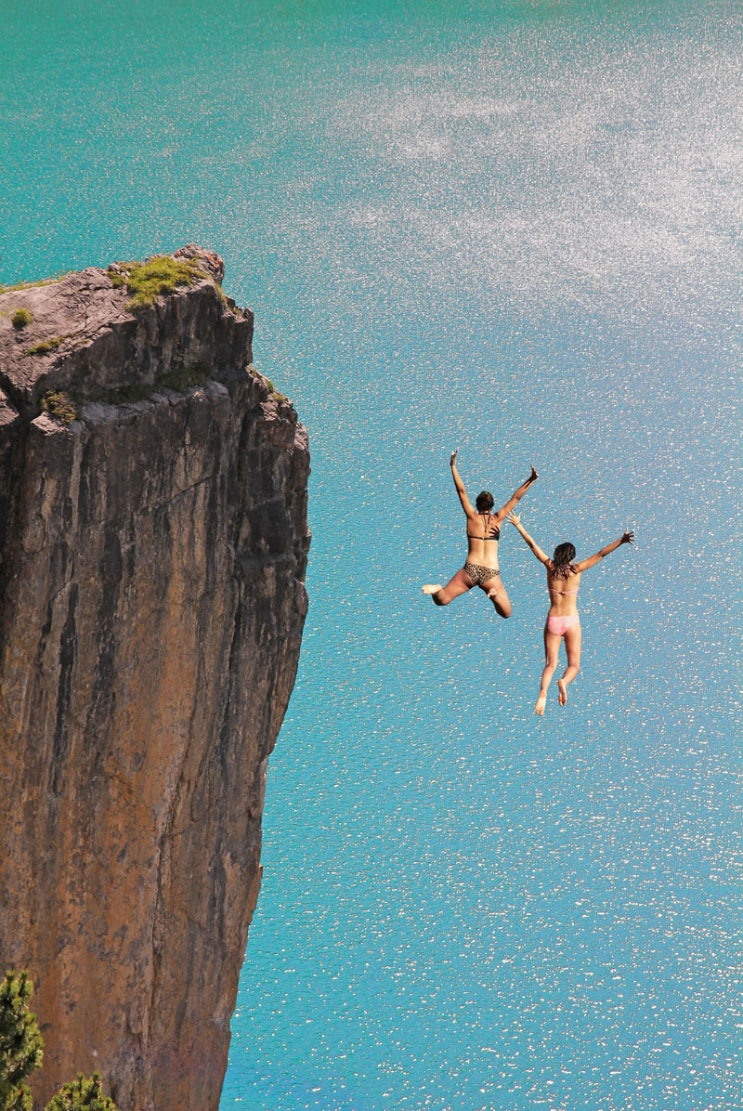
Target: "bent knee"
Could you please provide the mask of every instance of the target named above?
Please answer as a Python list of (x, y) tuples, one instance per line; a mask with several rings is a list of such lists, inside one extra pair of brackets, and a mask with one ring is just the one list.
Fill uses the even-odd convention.
[(497, 592), (494, 590), (488, 593), (488, 597), (491, 601), (500, 617), (505, 619), (511, 616), (512, 608), (510, 601), (507, 599), (504, 600), (498, 596)]
[(435, 605), (439, 606), (443, 606), (448, 605), (451, 599), (442, 595), (442, 592), (438, 592), (437, 594), (432, 595), (432, 599)]

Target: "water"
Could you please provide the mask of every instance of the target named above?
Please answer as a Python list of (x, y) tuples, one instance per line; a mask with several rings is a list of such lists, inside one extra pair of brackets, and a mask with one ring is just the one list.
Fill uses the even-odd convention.
[[(6, 4), (0, 51), (0, 282), (202, 242), (225, 255), (228, 291), (256, 311), (256, 363), (295, 402), (312, 438), (310, 608), (297, 687), (270, 769), (264, 838), (264, 882), (242, 979), (222, 1111), (371, 1111), (436, 1108), (452, 1111), (725, 1111), (741, 1105), (740, 421), (741, 10), (735, 3), (435, 3), (79, 2)], [(583, 579), (584, 666), (563, 712), (552, 697), (544, 720), (534, 718), (546, 597), (539, 567), (510, 528), (500, 556), (515, 615), (502, 623), (478, 592), (440, 611), (418, 593), (421, 582), (447, 578), (463, 563), (463, 522), (448, 472), (453, 446), (471, 494), (487, 485), (503, 501), (535, 464), (542, 477), (522, 504), (525, 523), (545, 548), (569, 537), (584, 556), (633, 526), (638, 538)]]

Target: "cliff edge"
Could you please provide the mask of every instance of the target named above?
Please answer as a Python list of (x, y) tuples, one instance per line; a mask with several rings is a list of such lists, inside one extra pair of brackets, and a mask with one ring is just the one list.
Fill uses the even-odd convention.
[(40, 1107), (63, 1081), (98, 1070), (122, 1111), (217, 1111), (227, 1057), (230, 1021), (260, 876), (261, 823), (267, 765), (294, 683), (307, 604), (304, 579), (309, 542), (307, 517), (308, 439), (290, 403), (251, 367), (253, 318), (223, 295), (221, 258), (190, 245), (169, 258), (173, 278), (155, 297), (136, 293), (147, 268), (120, 263), (0, 294), (0, 968), (27, 968), (36, 984), (35, 1007), (46, 1045), (44, 1067), (31, 1084)]

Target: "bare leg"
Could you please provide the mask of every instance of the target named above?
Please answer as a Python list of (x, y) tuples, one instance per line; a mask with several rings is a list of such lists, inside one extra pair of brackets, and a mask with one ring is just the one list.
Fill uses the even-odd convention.
[(502, 618), (506, 619), (511, 616), (512, 608), (511, 603), (500, 576), (497, 576), (484, 583), (481, 588), (485, 591), (493, 604), (497, 612)]
[(474, 585), (461, 568), (444, 588), (437, 585), (428, 584), (423, 587), (423, 593), (430, 594), (434, 603), (440, 606), (448, 605), (454, 598), (470, 590)]
[(545, 708), (548, 689), (558, 662), (560, 644), (562, 637), (558, 634), (550, 632), (545, 625), (544, 636), (545, 658), (545, 665), (542, 675), (539, 693), (534, 712), (539, 716), (543, 716)]
[(567, 655), (567, 666), (562, 678), (558, 680), (558, 701), (561, 706), (567, 705), (567, 687), (575, 678), (579, 672), (580, 666), (582, 636), (580, 624), (577, 624), (566, 630), (564, 637)]

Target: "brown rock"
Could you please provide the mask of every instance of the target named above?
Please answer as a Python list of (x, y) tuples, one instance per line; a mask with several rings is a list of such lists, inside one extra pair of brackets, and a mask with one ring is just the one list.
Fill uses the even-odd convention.
[[(46, 1044), (44, 1067), (32, 1085), (38, 1107), (66, 1079), (98, 1069), (122, 1111), (209, 1111), (218, 1107), (238, 980), (260, 881), (261, 822), (267, 764), (293, 687), (307, 602), (303, 581), (309, 542), (306, 519), (308, 444), (293, 408), (251, 367), (252, 316), (225, 299), (213, 278), (224, 273), (220, 258), (189, 246), (187, 258), (205, 258), (205, 277), (132, 313), (128, 294), (106, 271), (90, 269), (49, 284), (0, 295), (0, 945), (0, 967), (28, 968), (36, 985), (35, 1005)], [(21, 306), (34, 317), (19, 337), (9, 318)], [(27, 352), (58, 338), (48, 351)]]

